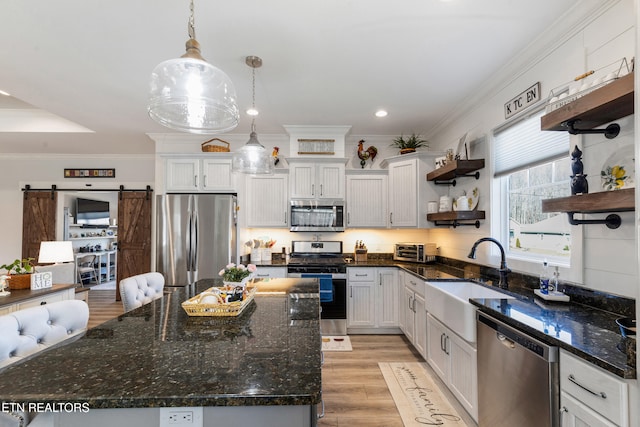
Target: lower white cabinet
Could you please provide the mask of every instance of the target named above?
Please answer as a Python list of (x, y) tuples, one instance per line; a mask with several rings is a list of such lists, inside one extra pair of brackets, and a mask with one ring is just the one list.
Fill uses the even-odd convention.
[(561, 417), (560, 426), (565, 427), (616, 427), (617, 425), (609, 421), (585, 405), (585, 404), (574, 398), (563, 390), (560, 395), (561, 397)]
[(385, 328), (391, 328), (390, 332), (398, 328), (398, 297), (397, 268), (355, 268), (348, 268), (348, 284), (347, 325), (350, 333), (365, 333), (370, 331), (378, 334)]
[(425, 281), (410, 274), (404, 274), (403, 295), (401, 306), (401, 315), (403, 319), (401, 323), (405, 335), (423, 357), (426, 359), (427, 325), (426, 317), (427, 315), (425, 303)]
[[(68, 288), (46, 293), (40, 296), (28, 297), (12, 304), (0, 306), (0, 315), (8, 314), (15, 311), (56, 302), (71, 299), (75, 299), (75, 287), (68, 287)], [(42, 292), (40, 291), (35, 291), (35, 293)]]
[(626, 381), (611, 374), (561, 349), (560, 354), (560, 368), (561, 408), (562, 426), (590, 427), (603, 426), (612, 426), (629, 427), (629, 408), (628, 385)]
[(471, 416), (477, 421), (478, 417), (477, 398), (477, 353), (476, 348), (458, 336), (430, 314), (427, 314), (427, 333), (428, 341), (426, 358), (429, 364)]
[(280, 278), (286, 278), (287, 274), (287, 270), (286, 267), (266, 267), (258, 266), (255, 277), (257, 279)]

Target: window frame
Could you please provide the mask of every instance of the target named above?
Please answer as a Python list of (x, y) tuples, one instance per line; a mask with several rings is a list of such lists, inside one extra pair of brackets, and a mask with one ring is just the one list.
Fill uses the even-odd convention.
[[(514, 170), (496, 177), (493, 172), (491, 176), (491, 218), (490, 227), (492, 236), (497, 236), (501, 242), (506, 242), (504, 249), (509, 269), (527, 274), (539, 275), (544, 257), (537, 256), (528, 257), (520, 253), (515, 253), (509, 249), (509, 207), (508, 198), (509, 194), (508, 177)], [(565, 263), (560, 259), (553, 258), (549, 263), (553, 269), (558, 266), (561, 281), (565, 281), (581, 283), (583, 278), (583, 225), (571, 226), (571, 255)], [(545, 105), (538, 105), (518, 116), (494, 128), (490, 133), (490, 152), (491, 164), (495, 169), (495, 156), (496, 134), (538, 113)], [(570, 135), (566, 153), (570, 155), (571, 147), (578, 145), (582, 150), (582, 135)], [(494, 259), (497, 255), (496, 248), (491, 248), (491, 258)], [(533, 161), (524, 169), (533, 167), (537, 164)]]

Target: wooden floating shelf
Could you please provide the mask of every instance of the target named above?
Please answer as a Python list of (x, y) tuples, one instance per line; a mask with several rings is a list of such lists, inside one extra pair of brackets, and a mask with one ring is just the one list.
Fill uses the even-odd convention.
[(479, 229), (480, 225), (480, 220), (485, 218), (485, 211), (471, 210), (473, 211), (456, 211), (437, 213), (427, 214), (427, 220), (433, 222), (437, 226), (452, 226), (455, 228), (459, 226), (474, 226)]
[(635, 211), (635, 188), (626, 189), (570, 196), (566, 197), (542, 200), (542, 212), (561, 212), (594, 213)]
[(456, 160), (449, 162), (444, 166), (437, 169), (427, 174), (427, 181), (446, 180), (450, 180), (461, 176), (465, 176), (480, 169), (484, 168), (485, 164), (485, 159), (470, 159), (468, 160)]
[(541, 117), (541, 130), (548, 131), (568, 131), (566, 123), (576, 119), (576, 128), (583, 129), (592, 129), (596, 127), (630, 115), (634, 113), (634, 73), (630, 73), (591, 92)]

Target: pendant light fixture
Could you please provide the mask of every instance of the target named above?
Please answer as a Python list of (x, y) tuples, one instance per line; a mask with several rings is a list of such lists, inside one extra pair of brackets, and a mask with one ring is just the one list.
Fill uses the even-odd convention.
[(252, 116), (251, 131), (249, 141), (241, 148), (233, 153), (232, 167), (233, 171), (248, 174), (269, 174), (273, 172), (271, 159), (270, 155), (262, 144), (258, 141), (255, 129), (255, 116), (259, 113), (255, 106), (255, 69), (262, 66), (262, 59), (256, 56), (248, 56), (245, 60), (246, 64), (252, 68), (252, 108), (246, 112)]
[(237, 126), (239, 119), (239, 113), (236, 102), (236, 93), (232, 81), (223, 71), (205, 61), (201, 56), (199, 43), (195, 40), (194, 17), (194, 1), (190, 0), (190, 17), (188, 25), (188, 35), (189, 39), (186, 43), (186, 53), (179, 58), (165, 61), (156, 66), (151, 75), (148, 111), (151, 118), (164, 126), (176, 130), (200, 134), (228, 132)]

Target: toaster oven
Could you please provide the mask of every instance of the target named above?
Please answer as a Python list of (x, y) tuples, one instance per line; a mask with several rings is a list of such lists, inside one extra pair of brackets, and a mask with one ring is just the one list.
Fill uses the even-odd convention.
[(419, 243), (396, 243), (395, 245), (393, 258), (394, 260), (423, 263), (435, 261), (435, 255), (427, 255), (427, 244)]

